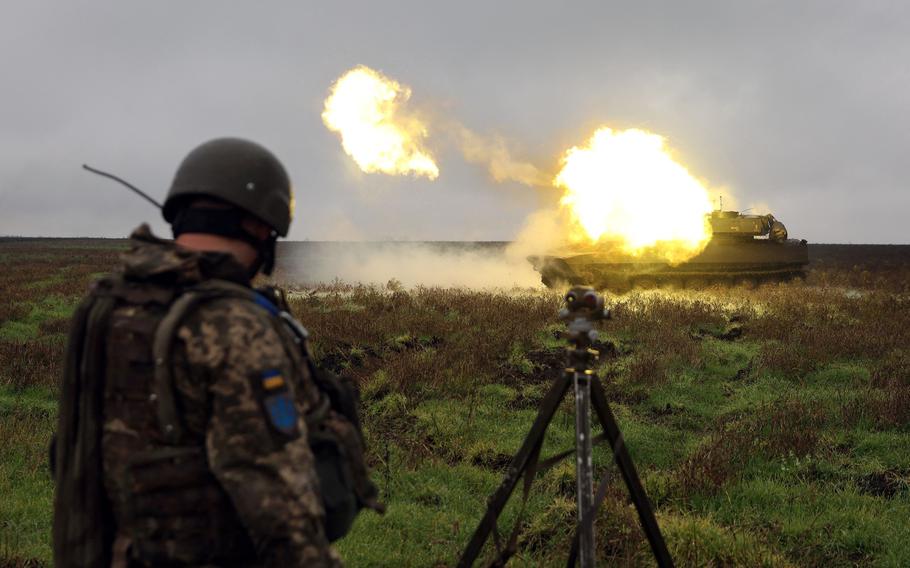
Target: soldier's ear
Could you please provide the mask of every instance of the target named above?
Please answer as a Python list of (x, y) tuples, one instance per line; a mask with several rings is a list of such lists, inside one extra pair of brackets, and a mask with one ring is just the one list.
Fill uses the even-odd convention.
[(241, 223), (242, 228), (248, 233), (260, 241), (264, 241), (271, 235), (272, 231), (271, 227), (254, 217), (250, 216), (245, 216)]

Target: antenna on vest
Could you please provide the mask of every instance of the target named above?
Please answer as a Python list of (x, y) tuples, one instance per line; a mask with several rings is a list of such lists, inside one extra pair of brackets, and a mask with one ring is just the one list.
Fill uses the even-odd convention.
[(114, 175), (91, 167), (83, 163), (83, 169), (100, 176), (108, 178), (118, 182), (134, 192), (155, 206), (160, 210), (164, 207), (157, 201), (146, 193), (123, 179)]

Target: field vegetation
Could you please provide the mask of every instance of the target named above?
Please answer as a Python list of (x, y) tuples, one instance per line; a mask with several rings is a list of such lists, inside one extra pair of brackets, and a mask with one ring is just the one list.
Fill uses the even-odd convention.
[[(883, 249), (870, 256), (861, 249), (835, 251), (815, 263), (805, 280), (779, 284), (718, 286), (697, 290), (638, 290), (607, 298), (615, 317), (601, 326), (599, 374), (678, 566), (910, 566), (910, 306), (910, 260), (906, 249)], [(311, 330), (320, 364), (355, 379), (363, 394), (363, 414), (374, 477), (389, 508), (385, 517), (365, 512), (338, 548), (350, 566), (445, 566), (454, 564), (535, 416), (537, 404), (563, 364), (559, 292), (519, 290), (497, 292), (432, 288), (404, 289), (394, 281), (381, 288), (335, 284), (312, 287), (293, 286), (289, 300), (296, 315)], [(116, 265), (118, 241), (0, 241), (0, 409), (0, 566), (48, 565), (52, 486), (47, 469), (47, 444), (54, 426), (56, 387), (69, 315), (91, 281)], [(574, 516), (574, 468), (568, 461), (540, 476), (527, 503), (515, 566), (564, 565)], [(599, 554), (605, 565), (651, 566), (653, 562), (619, 475), (615, 475), (596, 528)], [(573, 409), (567, 400), (549, 428), (544, 456), (573, 446)], [(609, 451), (598, 447), (594, 457), (599, 473), (613, 470)], [(506, 510), (500, 529), (506, 535), (518, 514), (518, 500)]]

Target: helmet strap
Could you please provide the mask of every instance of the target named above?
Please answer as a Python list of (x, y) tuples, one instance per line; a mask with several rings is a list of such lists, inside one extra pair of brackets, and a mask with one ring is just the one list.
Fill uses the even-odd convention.
[(267, 276), (271, 275), (274, 269), (275, 263), (277, 234), (273, 231), (270, 236), (259, 244), (258, 249), (258, 256), (256, 270), (253, 275), (260, 271)]

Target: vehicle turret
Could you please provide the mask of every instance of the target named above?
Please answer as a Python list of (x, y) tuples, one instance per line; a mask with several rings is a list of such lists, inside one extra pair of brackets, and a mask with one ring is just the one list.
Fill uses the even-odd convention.
[(745, 215), (737, 211), (727, 211), (715, 210), (708, 217), (714, 238), (728, 238), (750, 239), (760, 237), (766, 237), (775, 242), (784, 242), (787, 238), (787, 231), (784, 225), (770, 214), (762, 215)]

